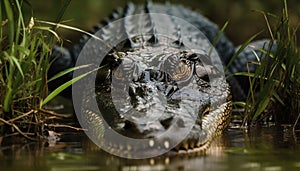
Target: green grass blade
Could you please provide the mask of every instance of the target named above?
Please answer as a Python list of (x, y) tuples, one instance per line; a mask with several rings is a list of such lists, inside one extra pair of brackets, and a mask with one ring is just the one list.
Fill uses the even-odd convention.
[(79, 76), (73, 79), (68, 81), (57, 88), (52, 92), (43, 100), (42, 105), (44, 105), (48, 103), (50, 101), (60, 93), (64, 90), (71, 85), (84, 77), (86, 75), (83, 75)]
[(251, 37), (244, 43), (242, 45), (230, 60), (224, 70), (226, 71), (224, 72), (226, 72), (232, 63), (244, 49), (248, 46), (250, 42), (254, 40), (262, 31), (258, 33), (257, 33)]
[(214, 39), (212, 43), (212, 45), (209, 51), (209, 55), (207, 56), (211, 56), (211, 54), (213, 51), (213, 50), (217, 43), (220, 38), (224, 32), (227, 27), (229, 22), (227, 21), (220, 30), (217, 35)]
[(59, 23), (60, 22), (62, 18), (65, 13), (65, 12), (69, 6), (72, 0), (67, 0), (63, 5), (59, 12), (59, 13), (55, 21), (57, 23)]
[(42, 105), (44, 105), (48, 103), (50, 101), (60, 93), (64, 90), (71, 85), (76, 82), (93, 72), (98, 70), (99, 68), (96, 69), (91, 71), (90, 71), (74, 78), (73, 79), (68, 81), (57, 88), (52, 92), (43, 100)]
[(267, 27), (269, 31), (270, 35), (273, 41), (274, 39), (275, 41), (274, 37), (270, 24), (266, 14), (264, 13), (263, 13), (265, 20), (267, 24)]
[(277, 101), (281, 103), (281, 105), (283, 105), (284, 107), (285, 104), (283, 100), (282, 100), (278, 94), (279, 93), (274, 92), (273, 95)]
[[(19, 15), (18, 20), (18, 25), (16, 33), (16, 42), (19, 42), (19, 37), (20, 35), (18, 33), (21, 33), (22, 35), (22, 40), (20, 45), (23, 46), (25, 45), (26, 37), (27, 36), (26, 33), (26, 28), (24, 22), (23, 16), (21, 8), (19, 1), (20, 0), (15, 0), (15, 3), (17, 7)], [(21, 32), (22, 29), (22, 33)]]
[(48, 80), (48, 82), (50, 82), (60, 77), (76, 70), (88, 67), (91, 65), (81, 65), (83, 66), (79, 66), (70, 68), (58, 73), (59, 74), (54, 75), (53, 77)]
[[(70, 26), (63, 24), (56, 23), (45, 21), (40, 20), (36, 20), (37, 22), (50, 25), (55, 26), (58, 28), (60, 27), (62, 28), (71, 30), (86, 34), (87, 35), (88, 35), (100, 41), (106, 45), (108, 48), (109, 46), (109, 48), (114, 50), (114, 48), (109, 44), (102, 39), (88, 32), (78, 28)], [(116, 53), (118, 54), (117, 51)]]
[(12, 63), (14, 63), (19, 71), (22, 77), (24, 78), (24, 75), (21, 67), (19, 62), (14, 56), (10, 56), (10, 58), (12, 61)]
[(258, 104), (257, 108), (253, 117), (253, 120), (256, 120), (259, 115), (266, 109), (269, 103), (270, 99), (269, 95), (268, 97), (262, 99), (262, 101)]
[(245, 108), (246, 104), (246, 102), (242, 101), (236, 101), (232, 103), (232, 105), (237, 106), (239, 106)]
[(6, 11), (6, 13), (8, 20), (9, 34), (8, 32), (9, 38), (9, 42), (12, 46), (14, 40), (15, 30), (14, 22), (13, 11), (10, 3), (9, 0), (4, 0), (4, 7)]
[[(9, 112), (11, 111), (11, 107), (13, 98), (13, 92), (12, 85), (14, 81), (13, 78), (13, 73), (14, 67), (12, 62), (9, 62), (9, 70), (6, 69), (7, 80), (6, 83), (6, 93), (4, 98), (3, 107), (3, 111), (5, 112)], [(9, 56), (7, 52), (5, 52), (5, 54), (8, 58), (8, 60), (10, 60)], [(13, 44), (12, 45), (13, 47)], [(9, 71), (11, 72), (8, 72)]]
[[(0, 30), (0, 49), (2, 49), (2, 45), (3, 33), (2, 35), (3, 23), (4, 19), (2, 15), (2, 12), (0, 12), (0, 19), (1, 23)], [(0, 10), (3, 11), (4, 11), (3, 8), (2, 2), (0, 2)]]
[(5, 97), (3, 107), (3, 111), (6, 112), (10, 112), (11, 110), (12, 94), (13, 96), (12, 91), (13, 93), (11, 86), (7, 86)]
[(57, 33), (54, 31), (50, 29), (52, 28), (48, 27), (38, 26), (34, 26), (33, 29), (42, 30), (48, 31), (53, 34), (58, 41), (62, 40), (61, 39)]
[(255, 77), (255, 73), (241, 72), (237, 72), (231, 75), (240, 76), (253, 77)]
[[(4, 52), (4, 56), (8, 59), (10, 64), (12, 65), (16, 64), (15, 65), (18, 69), (21, 75), (24, 77), (24, 75), (21, 67), (19, 62), (14, 56), (10, 56), (7, 52)], [(14, 71), (9, 71), (12, 72)]]

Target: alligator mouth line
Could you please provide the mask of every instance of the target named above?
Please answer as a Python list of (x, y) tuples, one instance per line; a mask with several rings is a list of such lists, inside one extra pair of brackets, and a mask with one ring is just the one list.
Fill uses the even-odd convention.
[(211, 144), (207, 141), (204, 141), (206, 142), (200, 144), (196, 146), (191, 142), (188, 143), (184, 145), (179, 145), (179, 146), (172, 149), (171, 151), (177, 152), (179, 154), (185, 154), (189, 153), (188, 154), (201, 152), (205, 153), (205, 152), (208, 148), (210, 145)]
[[(181, 143), (175, 147), (171, 149), (167, 152), (162, 155), (163, 156), (168, 156), (187, 155), (185, 154), (192, 155), (196, 155), (200, 154), (202, 155), (206, 154), (206, 150), (210, 147), (210, 141), (205, 141), (204, 143), (200, 144), (197, 146), (193, 146), (193, 144), (189, 142), (188, 142), (184, 144)], [(140, 151), (140, 152), (144, 150), (146, 154), (148, 149), (139, 149), (139, 150), (134, 147), (133, 147), (130, 145), (124, 145), (126, 146), (120, 145), (113, 145), (109, 143), (108, 142), (107, 146), (111, 146), (110, 150), (106, 151), (116, 153), (116, 151), (120, 151), (118, 152), (123, 154), (121, 155), (134, 156), (135, 154), (135, 152)], [(168, 147), (167, 142), (164, 142), (164, 145), (167, 149)], [(161, 150), (161, 148), (155, 148), (157, 149), (152, 149), (153, 151), (157, 150)], [(149, 145), (151, 144), (151, 140), (149, 140)]]
[[(125, 142), (123, 142), (117, 139), (109, 139), (109, 137), (106, 137), (106, 130), (113, 128), (111, 127), (106, 127), (103, 123), (105, 119), (95, 112), (88, 109), (83, 110), (84, 116), (87, 116), (88, 122), (88, 130), (91, 131), (92, 136), (96, 138), (98, 142), (102, 142), (100, 146), (105, 148), (104, 150), (111, 153), (126, 157), (127, 156), (133, 158), (136, 156), (136, 152), (148, 154), (148, 153), (157, 152), (164, 150), (163, 156), (182, 155), (186, 154), (191, 155), (205, 155), (207, 150), (215, 137), (225, 128), (227, 124), (226, 124), (230, 114), (231, 108), (231, 103), (230, 99), (226, 99), (229, 100), (225, 103), (217, 105), (217, 108), (211, 107), (207, 107), (203, 109), (202, 113), (201, 124), (196, 121), (195, 130), (189, 134), (179, 142), (179, 144), (174, 144), (174, 140), (178, 139), (179, 132), (173, 131), (173, 135), (167, 139), (161, 139), (155, 136), (153, 138), (147, 137), (143, 137), (149, 140), (147, 141), (143, 141), (143, 144), (138, 144), (136, 145)], [(201, 129), (197, 131), (199, 125)]]
[[(183, 150), (181, 149), (177, 151), (175, 151), (177, 153), (174, 155), (187, 155), (185, 154), (191, 155), (200, 153), (201, 154), (205, 154), (207, 149), (209, 148), (210, 144), (211, 143), (206, 142), (205, 144), (201, 144), (201, 146), (199, 147), (190, 148), (186, 150)], [(171, 152), (175, 150), (171, 150), (170, 152), (173, 153)]]

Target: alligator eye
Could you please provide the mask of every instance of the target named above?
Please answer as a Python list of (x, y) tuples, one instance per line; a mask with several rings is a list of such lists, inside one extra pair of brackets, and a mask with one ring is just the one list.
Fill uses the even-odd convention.
[(191, 66), (186, 64), (186, 63), (183, 62), (179, 62), (178, 66), (176, 66), (173, 75), (172, 73), (172, 78), (176, 81), (180, 81), (189, 79), (192, 73), (192, 71)]
[(208, 73), (205, 67), (201, 65), (196, 65), (196, 73), (198, 77), (201, 77), (199, 78), (206, 76), (204, 75), (208, 75)]
[(122, 59), (122, 63), (120, 64), (112, 70), (112, 75), (114, 79), (122, 81), (132, 79), (136, 77), (137, 70), (137, 66), (132, 59), (127, 58), (123, 58), (125, 59)]
[(123, 80), (124, 78), (123, 68), (122, 70), (120, 67), (116, 67), (118, 68), (115, 68), (112, 72), (113, 77), (118, 80)]
[(209, 82), (209, 75), (212, 73), (211, 68), (202, 66), (203, 65), (196, 65), (196, 70), (195, 68), (196, 74), (197, 76), (203, 80), (207, 82)]

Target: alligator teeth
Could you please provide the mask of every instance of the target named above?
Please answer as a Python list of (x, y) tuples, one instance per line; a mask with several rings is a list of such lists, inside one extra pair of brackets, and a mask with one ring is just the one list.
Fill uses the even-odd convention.
[(196, 145), (197, 147), (201, 147), (206, 146), (207, 142), (208, 141), (198, 141)]
[(150, 165), (154, 165), (155, 163), (155, 161), (152, 157), (149, 161)]
[(170, 158), (168, 157), (166, 157), (164, 161), (165, 164), (169, 164), (170, 162)]
[(192, 149), (195, 147), (195, 140), (193, 139), (194, 140), (190, 140), (189, 146), (191, 150)]
[[(193, 139), (188, 139), (186, 140), (185, 140), (179, 144), (175, 147), (174, 148), (175, 151), (179, 151), (182, 150), (189, 151), (187, 150), (192, 149), (199, 146), (196, 145), (198, 145), (197, 142), (198, 144), (197, 140)], [(200, 147), (200, 142), (199, 145)]]
[(199, 141), (196, 142), (196, 147), (200, 147), (201, 146), (201, 142)]
[(149, 147), (154, 147), (155, 143), (156, 142), (152, 139), (150, 139), (149, 142)]
[(132, 150), (132, 146), (128, 144), (127, 146), (127, 150), (130, 151)]
[(181, 145), (181, 148), (185, 149), (183, 150), (188, 150), (189, 148), (189, 143), (186, 141), (188, 140), (184, 140)]
[(164, 141), (164, 146), (167, 150), (168, 149), (170, 148), (170, 144), (169, 141), (165, 140), (167, 141)]
[(178, 144), (178, 145), (174, 147), (175, 152), (176, 151), (179, 151), (180, 149), (180, 144)]
[(123, 150), (124, 148), (122, 144), (120, 144), (119, 147), (120, 150)]

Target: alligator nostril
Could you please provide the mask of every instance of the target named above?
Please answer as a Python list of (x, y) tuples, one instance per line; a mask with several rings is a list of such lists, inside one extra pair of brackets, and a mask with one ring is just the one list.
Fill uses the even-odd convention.
[(177, 126), (180, 128), (185, 128), (185, 124), (182, 118), (178, 118), (176, 124), (177, 122)]
[(161, 125), (166, 129), (168, 129), (170, 126), (173, 119), (173, 117), (171, 117), (160, 121)]
[(133, 129), (135, 127), (134, 123), (130, 122), (132, 121), (126, 120), (125, 121), (124, 129), (128, 130), (129, 129)]
[(180, 40), (176, 40), (172, 42), (172, 44), (174, 47), (183, 48), (184, 46), (184, 44), (181, 39)]

